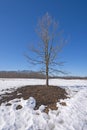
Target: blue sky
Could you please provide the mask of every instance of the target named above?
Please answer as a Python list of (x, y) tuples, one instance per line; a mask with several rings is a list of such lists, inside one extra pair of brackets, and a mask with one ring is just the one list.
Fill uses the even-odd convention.
[[(32, 69), (32, 67), (30, 68), (24, 56), (23, 56), (26, 51), (27, 53), (27, 46), (33, 43), (38, 44), (36, 42), (38, 38), (37, 34), (35, 33), (35, 29), (38, 22), (39, 17), (40, 18), (47, 12), (57, 21), (59, 22), (60, 28), (64, 30), (64, 35), (69, 36), (69, 41), (68, 43), (63, 50), (60, 56), (61, 60), (66, 62), (63, 68), (62, 69), (68, 72), (70, 72), (70, 75), (81, 76), (87, 76), (87, 25), (87, 1), (85, 0), (0, 0), (0, 70), (23, 70)], [(35, 66), (35, 69), (39, 68)]]

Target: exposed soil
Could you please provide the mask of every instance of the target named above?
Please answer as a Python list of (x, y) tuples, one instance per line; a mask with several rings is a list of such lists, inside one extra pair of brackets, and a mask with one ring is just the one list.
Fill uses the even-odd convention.
[[(19, 88), (13, 92), (9, 93), (5, 93), (4, 95), (0, 95), (0, 97), (3, 97), (1, 98), (0, 99), (0, 106), (1, 104), (1, 103), (6, 102), (7, 102), (16, 98), (21, 98), (22, 96), (24, 100), (28, 99), (30, 97), (34, 97), (36, 100), (36, 105), (35, 109), (38, 109), (41, 104), (42, 106), (42, 104), (47, 106), (46, 110), (45, 110), (47, 113), (49, 108), (53, 110), (56, 110), (57, 109), (56, 104), (60, 99), (64, 99), (67, 98), (67, 94), (65, 90), (66, 89), (63, 89), (59, 87), (53, 86), (49, 86), (49, 87), (38, 85), (34, 85), (36, 86), (26, 86)], [(9, 103), (7, 103), (7, 105), (12, 105)], [(17, 108), (18, 110), (18, 108), (21, 109), (21, 106)], [(63, 103), (63, 105), (67, 105), (65, 104)]]

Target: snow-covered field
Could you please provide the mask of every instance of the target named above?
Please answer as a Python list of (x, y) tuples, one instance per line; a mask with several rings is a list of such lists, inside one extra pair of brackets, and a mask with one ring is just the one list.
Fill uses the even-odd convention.
[[(44, 106), (42, 106), (37, 110), (35, 110), (33, 109), (36, 103), (35, 99), (32, 98), (32, 97), (27, 100), (20, 99), (17, 99), (10, 101), (12, 105), (10, 106), (5, 106), (5, 103), (3, 103), (0, 107), (0, 130), (87, 130), (87, 80), (73, 80), (55, 79), (51, 79), (50, 82), (50, 84), (56, 86), (54, 85), (60, 86), (66, 89), (66, 90), (69, 94), (70, 98), (68, 98), (64, 100), (60, 100), (61, 103), (61, 101), (66, 102), (66, 106), (62, 106), (59, 102), (58, 104), (57, 102), (58, 110), (53, 110), (55, 111), (50, 110), (48, 114), (44, 113), (43, 110)], [(0, 94), (5, 93), (7, 88), (12, 88), (16, 89), (17, 88), (26, 85), (34, 85), (45, 84), (45, 80), (37, 79), (0, 79)], [(23, 106), (23, 108), (18, 110), (16, 110), (16, 106), (19, 105), (19, 104)]]

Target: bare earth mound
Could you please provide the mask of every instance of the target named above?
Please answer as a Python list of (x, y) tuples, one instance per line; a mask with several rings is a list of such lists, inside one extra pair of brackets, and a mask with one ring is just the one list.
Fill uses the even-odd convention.
[[(49, 108), (53, 110), (58, 109), (56, 108), (56, 104), (60, 99), (64, 99), (67, 98), (67, 94), (65, 90), (66, 89), (59, 88), (61, 87), (52, 86), (46, 87), (42, 85), (37, 85), (33, 86), (26, 86), (19, 88), (13, 92), (4, 94), (2, 95), (0, 95), (0, 97), (3, 97), (1, 98), (0, 99), (0, 104), (4, 102), (7, 102), (16, 98), (21, 98), (22, 96), (24, 100), (28, 99), (30, 97), (34, 97), (36, 100), (36, 108), (34, 109), (38, 109), (40, 105), (46, 105), (47, 107), (45, 111), (47, 112)], [(21, 108), (20, 106), (19, 110)], [(9, 105), (11, 104), (6, 104)]]

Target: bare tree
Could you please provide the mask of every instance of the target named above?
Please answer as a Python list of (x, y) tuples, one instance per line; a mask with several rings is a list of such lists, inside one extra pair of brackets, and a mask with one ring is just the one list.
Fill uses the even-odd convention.
[(31, 52), (33, 53), (32, 56), (26, 55), (27, 58), (29, 62), (30, 63), (34, 65), (35, 65), (39, 64), (43, 72), (45, 73), (46, 77), (46, 86), (49, 86), (49, 74), (51, 73), (60, 72), (64, 73), (62, 71), (58, 70), (58, 66), (64, 65), (63, 64), (63, 62), (59, 62), (58, 59), (59, 61), (59, 54), (61, 51), (65, 43), (65, 41), (62, 37), (62, 33), (58, 27), (57, 21), (56, 23), (55, 20), (53, 20), (51, 16), (47, 13), (39, 20), (38, 24), (37, 29), (36, 31), (40, 39), (40, 41), (37, 45), (36, 47), (36, 44), (32, 47)]

